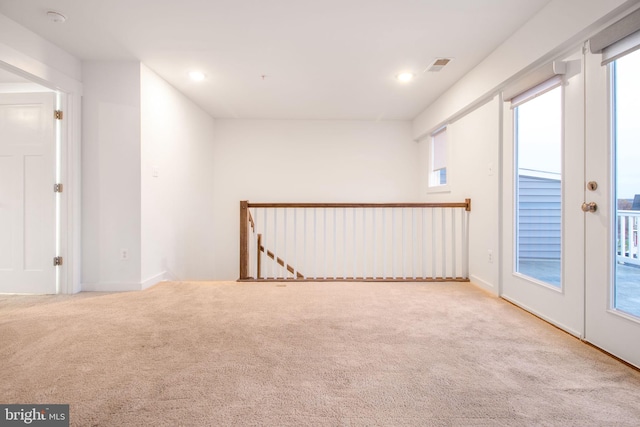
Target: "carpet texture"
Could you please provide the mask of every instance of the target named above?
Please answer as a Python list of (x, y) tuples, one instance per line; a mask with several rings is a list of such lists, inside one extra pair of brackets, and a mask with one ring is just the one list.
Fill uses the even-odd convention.
[(0, 296), (0, 403), (70, 403), (72, 426), (531, 426), (640, 426), (640, 374), (527, 313), (467, 283), (263, 283), (161, 283), (143, 292), (110, 294), (86, 293), (70, 296)]

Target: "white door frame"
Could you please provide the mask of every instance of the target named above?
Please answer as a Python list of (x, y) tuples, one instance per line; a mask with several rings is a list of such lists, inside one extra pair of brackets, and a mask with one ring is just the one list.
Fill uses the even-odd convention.
[(64, 262), (59, 271), (59, 293), (75, 293), (80, 291), (81, 254), (80, 249), (81, 213), (80, 208), (81, 152), (80, 148), (81, 122), (81, 106), (82, 84), (78, 81), (10, 47), (0, 43), (0, 68), (61, 93), (61, 106), (64, 113), (64, 118), (62, 122), (61, 137), (60, 178), (65, 187), (60, 199), (60, 251), (59, 256), (63, 256)]

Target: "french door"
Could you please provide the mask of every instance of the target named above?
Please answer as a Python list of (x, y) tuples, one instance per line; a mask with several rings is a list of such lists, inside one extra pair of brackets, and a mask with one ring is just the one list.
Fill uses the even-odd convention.
[(503, 186), (502, 297), (578, 337), (584, 336), (584, 215), (581, 209), (583, 194), (584, 160), (584, 74), (581, 51), (562, 59), (564, 73), (551, 78), (515, 97), (504, 104)]
[[(505, 104), (503, 159), (503, 222), (502, 297), (581, 338), (636, 366), (640, 366), (640, 215), (640, 49), (604, 65), (600, 54), (578, 53), (563, 60), (567, 67), (563, 76), (547, 82), (522, 100), (514, 99)], [(560, 118), (560, 126), (553, 119)]]
[(586, 298), (585, 339), (599, 347), (630, 363), (640, 367), (640, 253), (638, 246), (640, 207), (640, 51), (634, 51), (606, 65), (601, 65), (602, 55), (586, 54), (586, 181), (585, 201), (597, 210), (585, 214), (586, 226), (585, 248)]

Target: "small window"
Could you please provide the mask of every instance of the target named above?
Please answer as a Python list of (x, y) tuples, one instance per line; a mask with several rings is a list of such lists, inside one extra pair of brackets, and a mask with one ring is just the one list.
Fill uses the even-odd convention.
[(430, 171), (429, 186), (432, 187), (444, 186), (448, 183), (447, 178), (447, 128), (445, 127), (433, 134), (431, 140), (431, 151), (430, 162), (431, 160)]

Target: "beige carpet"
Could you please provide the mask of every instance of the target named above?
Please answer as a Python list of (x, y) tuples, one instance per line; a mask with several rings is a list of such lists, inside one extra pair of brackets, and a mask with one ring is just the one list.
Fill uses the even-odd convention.
[(468, 284), (364, 283), (241, 284), (233, 283), (163, 283), (143, 292), (65, 296), (0, 296), (0, 403), (70, 403), (72, 426), (403, 426), (407, 425), (434, 426), (640, 426), (640, 373), (624, 365), (513, 306)]

